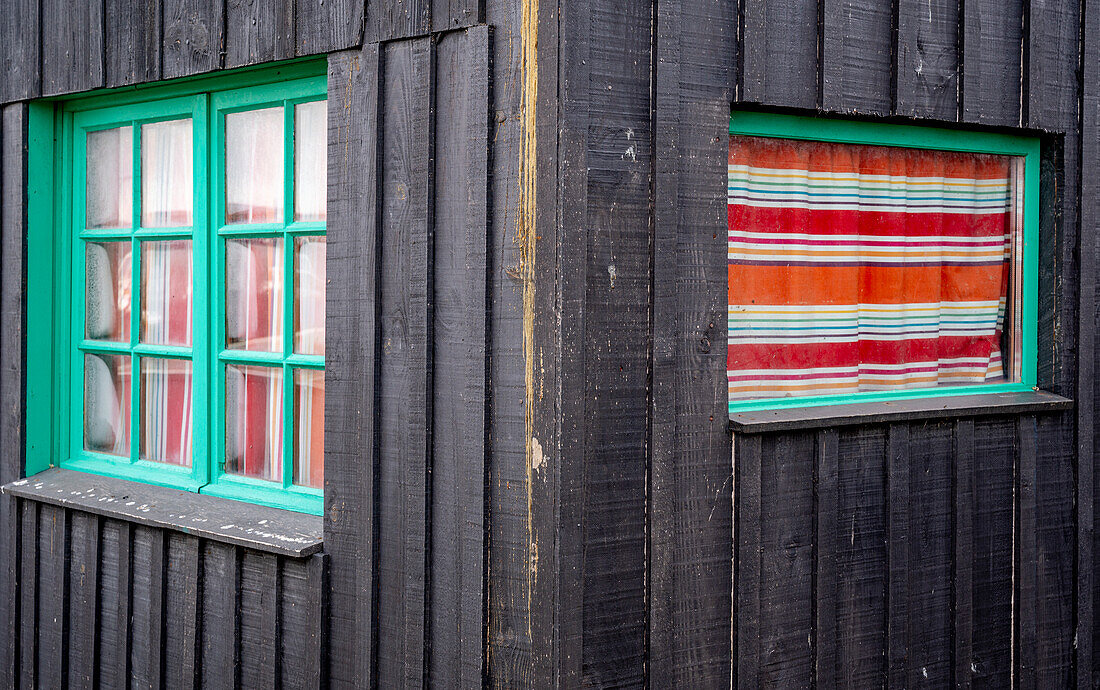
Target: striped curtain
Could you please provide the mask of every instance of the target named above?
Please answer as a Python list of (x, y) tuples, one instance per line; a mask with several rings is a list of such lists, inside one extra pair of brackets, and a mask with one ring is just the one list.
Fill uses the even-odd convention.
[(730, 401), (879, 391), (1004, 381), (1002, 354), (1013, 226), (1011, 173), (1015, 160), (1001, 156), (733, 136), (730, 141), (728, 175), (728, 388)]

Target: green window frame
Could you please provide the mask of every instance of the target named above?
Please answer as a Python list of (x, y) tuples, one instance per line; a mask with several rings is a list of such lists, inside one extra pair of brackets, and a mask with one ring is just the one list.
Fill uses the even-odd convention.
[[(28, 133), (32, 148), (28, 174), (28, 290), (27, 353), (27, 475), (51, 465), (319, 515), (323, 508), (323, 489), (294, 484), (294, 370), (324, 371), (324, 354), (295, 354), (295, 239), (326, 236), (325, 221), (295, 221), (295, 105), (327, 99), (326, 62), (313, 60), (142, 88), (98, 93), (77, 100), (32, 103)], [(283, 120), (282, 221), (274, 223), (225, 223), (225, 117), (231, 113), (281, 107)], [(282, 242), (281, 349), (272, 353), (229, 349), (226, 344), (226, 242), (261, 238)], [(257, 365), (281, 371), (281, 482), (226, 473), (226, 365)], [(141, 227), (141, 125), (184, 118), (192, 119), (193, 206), (191, 227)], [(192, 431), (190, 468), (141, 459), (140, 431), (141, 358), (190, 359), (192, 366)], [(191, 347), (140, 342), (143, 242), (190, 239), (192, 251)], [(132, 127), (132, 220), (127, 229), (87, 229), (85, 219), (86, 133), (117, 127)], [(130, 358), (129, 458), (84, 449), (84, 370), (85, 352)], [(129, 342), (85, 339), (85, 244), (100, 241), (130, 243), (131, 284)]]
[(949, 396), (978, 395), (1037, 390), (1039, 263), (1039, 179), (1041, 147), (1039, 138), (1001, 133), (955, 130), (936, 127), (822, 118), (787, 114), (735, 110), (730, 114), (729, 135), (958, 152), (991, 154), (1018, 157), (1023, 160), (1023, 190), (1017, 190), (1016, 198), (1022, 223), (1019, 246), (1021, 274), (1018, 291), (1020, 330), (1020, 372), (1018, 381), (983, 384), (970, 384), (889, 391), (872, 391), (844, 394), (728, 401), (730, 415), (743, 412)]

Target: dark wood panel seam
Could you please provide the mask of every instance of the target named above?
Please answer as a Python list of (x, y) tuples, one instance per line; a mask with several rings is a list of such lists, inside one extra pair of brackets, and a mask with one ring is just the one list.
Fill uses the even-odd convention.
[(425, 284), (426, 297), (425, 334), (425, 363), (424, 400), (425, 448), (424, 467), (424, 536), (423, 552), (424, 565), (422, 625), (423, 637), (422, 671), (424, 688), (430, 685), (432, 608), (432, 542), (433, 464), (435, 447), (434, 424), (434, 387), (435, 259), (435, 165), (437, 60), (438, 56), (438, 37), (432, 36), (428, 42), (427, 71), (427, 135), (426, 139), (427, 153), (425, 170), (426, 210), (426, 251)]

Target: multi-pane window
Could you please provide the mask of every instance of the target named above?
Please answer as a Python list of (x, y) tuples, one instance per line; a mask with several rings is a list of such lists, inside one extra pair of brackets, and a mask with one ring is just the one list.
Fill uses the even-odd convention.
[(327, 116), (323, 76), (114, 106), (76, 107), (65, 119), (63, 207), (72, 230), (61, 238), (72, 269), (67, 272), (68, 339), (69, 442), (63, 466), (309, 512), (320, 512), (323, 487)]
[(767, 407), (1031, 388), (1035, 379), (1035, 264), (1037, 144), (1025, 138), (745, 113), (732, 119), (728, 171), (728, 386), (731, 411)]

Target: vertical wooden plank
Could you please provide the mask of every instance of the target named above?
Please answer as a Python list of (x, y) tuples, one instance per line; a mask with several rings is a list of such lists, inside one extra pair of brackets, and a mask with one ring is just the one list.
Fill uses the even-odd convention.
[(281, 591), (278, 556), (245, 550), (240, 561), (239, 627), (240, 643), (240, 681), (243, 688), (274, 688), (281, 673), (279, 651), (281, 644), (279, 634), (279, 602)]
[[(1096, 501), (1100, 493), (1097, 483), (1100, 478), (1094, 467), (1098, 438), (1094, 419), (1097, 381), (1095, 357), (1081, 356), (1079, 363), (1077, 394), (1078, 398), (1077, 439), (1078, 482), (1077, 487), (1078, 553), (1077, 688), (1093, 687), (1100, 683), (1100, 627), (1096, 623), (1096, 607), (1100, 597), (1100, 577), (1096, 577), (1097, 558), (1100, 554), (1096, 541)], [(1100, 5), (1092, 3), (1084, 7), (1082, 38), (1081, 150), (1079, 183), (1081, 252), (1080, 256), (1079, 353), (1096, 352), (1097, 306), (1095, 302), (1098, 252), (1094, 239), (1100, 230)]]
[[(836, 655), (835, 686), (849, 688), (882, 687), (887, 684), (887, 640), (890, 528), (888, 514), (887, 440), (886, 427), (850, 427), (840, 432), (838, 446), (838, 487), (836, 527), (836, 624)], [(819, 679), (818, 688), (827, 686)]]
[(1015, 610), (1013, 672), (1015, 684), (1024, 689), (1036, 688), (1037, 638), (1037, 607), (1036, 603), (1039, 565), (1037, 555), (1036, 491), (1038, 460), (1038, 433), (1036, 416), (1027, 415), (1017, 419), (1017, 496), (1014, 564), (1015, 578), (1014, 606)]
[(241, 570), (240, 555), (235, 547), (213, 542), (204, 542), (202, 557), (203, 578), (201, 612), (202, 629), (201, 634), (201, 687), (241, 688)]
[(975, 447), (981, 450), (973, 456), (973, 484), (974, 488), (972, 572), (973, 584), (973, 613), (970, 669), (973, 686), (993, 688), (1010, 686), (1012, 676), (1014, 501), (1016, 446), (1016, 425), (1012, 419), (995, 419), (975, 421)]
[[(13, 450), (0, 456), (0, 483), (12, 482), (24, 475), (23, 405), (24, 401), (24, 305), (25, 286), (26, 162), (27, 110), (24, 104), (5, 107), (0, 115), (0, 196), (0, 309), (0, 413), (0, 447)], [(20, 523), (21, 506), (15, 498), (4, 494), (0, 496), (0, 632), (0, 685), (19, 685), (20, 637), (20, 589), (22, 533)]]
[(952, 507), (955, 499), (952, 485), (954, 441), (951, 423), (928, 423), (910, 425), (909, 438), (910, 490), (909, 494), (908, 565), (907, 600), (899, 603), (908, 609), (908, 686), (915, 686), (926, 683), (931, 687), (949, 686), (952, 678), (952, 616), (951, 612), (953, 541)]
[(128, 687), (130, 672), (131, 548), (131, 526), (127, 523), (106, 519), (103, 523), (100, 560), (99, 595), (99, 641), (97, 662), (100, 687), (123, 690)]
[(161, 24), (162, 15), (160, 0), (105, 0), (105, 70), (106, 86), (111, 87), (160, 80), (162, 39)]
[(813, 642), (814, 674), (815, 683), (820, 687), (835, 687), (837, 683), (837, 633), (838, 506), (839, 440), (836, 429), (826, 429), (817, 432), (815, 439), (815, 520), (813, 540), (814, 562), (813, 604), (814, 608)]
[(321, 645), (324, 583), (324, 556), (319, 555), (308, 559), (284, 559), (281, 564), (280, 583), (281, 595), (278, 602), (280, 623), (279, 645), (276, 651), (280, 658), (281, 684), (283, 688), (319, 688), (321, 684), (321, 663), (324, 652)]
[(161, 530), (137, 525), (134, 529), (133, 544), (131, 634), (131, 688), (158, 688), (162, 686), (163, 656), (165, 553), (165, 533)]
[(736, 562), (735, 567), (734, 594), (736, 605), (736, 616), (734, 642), (735, 665), (734, 670), (734, 686), (746, 690), (761, 687), (761, 644), (760, 640), (762, 575), (761, 560), (762, 503), (761, 488), (763, 465), (762, 437), (758, 435), (743, 435), (734, 437), (735, 497), (734, 525)]
[(326, 632), (326, 622), (330, 616), (329, 595), (331, 584), (328, 574), (328, 556), (324, 553), (319, 553), (310, 558), (307, 568), (308, 573), (307, 586), (309, 607), (305, 638), (305, 661), (301, 668), (302, 687), (317, 688), (328, 687), (327, 680), (328, 675), (326, 657), (329, 641)]
[(362, 50), (336, 54), (329, 58), (329, 120), (327, 257), (330, 279), (326, 303), (327, 334), (325, 431), (327, 464), (325, 482), (325, 549), (331, 559), (332, 605), (330, 622), (329, 667), (333, 684), (375, 684), (377, 575), (377, 459), (376, 398), (379, 355), (378, 332), (378, 189), (380, 81), (379, 47), (375, 44)]
[(432, 40), (421, 39), (390, 44), (385, 47), (385, 77), (383, 87), (384, 129), (382, 153), (382, 253), (385, 263), (381, 281), (381, 339), (384, 344), (381, 365), (379, 422), (381, 429), (379, 520), (379, 621), (378, 664), (380, 685), (424, 683), (428, 574), (426, 567), (431, 495), (429, 491), (432, 403), (426, 392), (432, 390), (431, 368), (432, 316), (432, 126)]
[(761, 514), (761, 568), (760, 589), (761, 683), (769, 687), (806, 687), (812, 682), (811, 644), (812, 638), (812, 571), (814, 438), (811, 433), (797, 432), (764, 436), (762, 443)]
[(65, 0), (41, 0), (41, 34), (49, 40), (42, 40), (42, 96), (48, 96), (83, 91), (104, 86), (104, 29), (103, 0), (89, 0), (85, 2), (72, 3)]
[(383, 3), (375, 2), (368, 3), (365, 27), (365, 42), (385, 41), (423, 35), (431, 30), (432, 20), (431, 16), (433, 0), (395, 0)]
[[(1037, 420), (1037, 448), (1035, 478), (1034, 565), (1036, 575), (1034, 595), (1035, 635), (1035, 677), (1037, 686), (1042, 688), (1069, 685), (1073, 678), (1074, 612), (1075, 511), (1072, 498), (1075, 488), (1073, 428), (1074, 416), (1067, 414), (1042, 415)], [(1021, 519), (1021, 529), (1026, 528)]]
[(68, 687), (92, 689), (96, 683), (96, 646), (99, 624), (97, 604), (99, 560), (99, 538), (100, 520), (96, 516), (75, 511), (72, 516), (70, 570), (70, 623), (68, 647), (69, 651)]
[(225, 66), (229, 68), (289, 58), (295, 56), (295, 40), (294, 0), (225, 0), (225, 29), (226, 49)]
[(732, 468), (727, 458), (730, 445), (726, 404), (726, 283), (728, 278), (726, 178), (729, 105), (736, 52), (736, 19), (723, 4), (692, 0), (684, 3), (658, 3), (654, 138), (653, 323), (649, 501), (649, 682), (652, 687), (709, 687), (731, 682), (731, 565), (729, 541), (732, 530)]
[(819, 38), (820, 24), (818, 0), (785, 0), (781, 2), (757, 2), (753, 0), (742, 0), (741, 12), (740, 41), (743, 70), (739, 99), (744, 101), (804, 108), (815, 108), (820, 102)]
[(1021, 67), (1022, 13), (1023, 3), (1019, 0), (967, 0), (962, 6), (963, 53), (962, 58), (962, 120), (969, 122), (979, 122), (984, 124), (1021, 125)]
[(909, 427), (903, 423), (889, 425), (887, 436), (886, 455), (888, 502), (888, 565), (889, 577), (887, 591), (887, 678), (889, 687), (906, 687), (909, 675), (908, 660), (910, 643), (909, 634), (909, 562), (910, 486)]
[(956, 688), (968, 688), (972, 687), (974, 615), (973, 573), (975, 540), (974, 527), (976, 497), (975, 492), (975, 425), (972, 419), (956, 421), (954, 432), (954, 539), (953, 570), (954, 653), (953, 684)]
[(0, 82), (0, 103), (33, 98), (40, 95), (41, 85), (40, 0), (20, 0), (4, 5), (4, 21), (0, 23), (0, 69), (5, 76)]
[(431, 17), (432, 31), (444, 31), (464, 26), (469, 26), (479, 23), (484, 15), (484, 0), (432, 0)]
[(431, 569), (442, 576), (431, 579), (431, 663), (429, 681), (433, 684), (479, 685), (483, 675), (486, 493), (487, 393), (487, 246), (489, 30), (483, 27), (440, 37), (437, 52), (435, 164), (435, 245), (433, 377), (434, 384), (431, 498), (432, 504)]
[(164, 653), (164, 678), (166, 687), (197, 690), (200, 677), (199, 668), (201, 661), (199, 654), (199, 603), (201, 595), (200, 540), (175, 532), (168, 533), (166, 575)]
[(295, 52), (300, 56), (324, 53), (350, 48), (360, 44), (363, 36), (365, 3), (361, 0), (295, 0), (294, 5), (295, 39)]
[(892, 77), (893, 11), (894, 3), (875, 0), (823, 0), (822, 57), (822, 107), (828, 110), (888, 115), (892, 109)]
[(38, 631), (39, 597), (39, 504), (31, 501), (22, 501), (21, 534), (20, 589), (20, 625), (18, 659), (19, 675), (24, 687), (38, 688), (40, 679), (38, 671), (39, 641)]
[(66, 684), (68, 673), (68, 597), (69, 593), (68, 558), (70, 515), (65, 509), (43, 503), (39, 510), (38, 569), (39, 600), (37, 625), (38, 633), (38, 682), (44, 687), (61, 687)]
[(188, 0), (160, 0), (162, 9), (163, 35), (162, 60), (162, 73), (164, 78), (171, 78), (206, 72), (223, 66), (225, 57), (225, 0), (209, 0), (205, 2), (192, 2)]
[(952, 121), (957, 119), (959, 103), (959, 0), (897, 0), (898, 9), (896, 58), (897, 62), (896, 89), (896, 112), (902, 115)]

